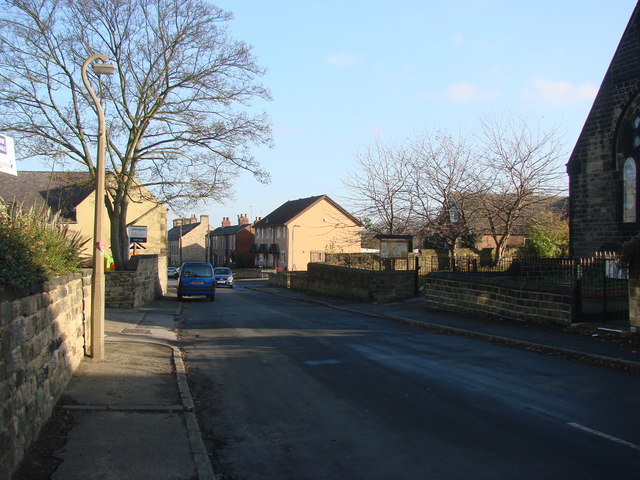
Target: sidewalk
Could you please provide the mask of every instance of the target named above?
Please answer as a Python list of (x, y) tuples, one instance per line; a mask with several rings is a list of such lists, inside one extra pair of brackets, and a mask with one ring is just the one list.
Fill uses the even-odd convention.
[(46, 452), (47, 445), (36, 446), (25, 458), (28, 464), (14, 475), (14, 479), (50, 478), (55, 480), (94, 479), (155, 479), (214, 480), (214, 475), (200, 433), (180, 351), (170, 343), (177, 341), (173, 323), (181, 304), (171, 299), (157, 301), (139, 310), (107, 309), (105, 313), (105, 359), (100, 361), (85, 358), (75, 373), (59, 403), (53, 418), (54, 425), (44, 432), (38, 443), (56, 443), (56, 435), (62, 437), (57, 449)]
[(379, 318), (384, 318), (429, 329), (439, 334), (470, 336), (479, 339), (551, 354), (562, 355), (599, 364), (632, 371), (640, 372), (640, 334), (613, 331), (616, 327), (588, 325), (578, 325), (567, 328), (526, 325), (518, 322), (438, 311), (428, 311), (424, 298), (418, 297), (404, 301), (382, 304), (356, 302), (337, 298), (310, 295), (304, 292), (268, 286), (266, 285), (257, 287), (248, 287), (253, 290), (280, 296), (294, 300), (313, 303), (344, 311), (361, 313)]

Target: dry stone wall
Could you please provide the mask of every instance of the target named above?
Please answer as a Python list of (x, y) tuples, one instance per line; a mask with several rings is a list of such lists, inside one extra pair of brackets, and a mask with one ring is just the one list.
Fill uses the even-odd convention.
[(0, 480), (8, 480), (23, 457), (25, 451), (38, 436), (41, 429), (48, 420), (55, 405), (85, 353), (85, 335), (89, 338), (87, 321), (91, 295), (90, 271), (58, 277), (44, 284), (41, 292), (29, 296), (0, 302), (0, 404), (2, 415), (0, 427)]
[(166, 257), (160, 257), (156, 255), (136, 255), (131, 258), (128, 266), (129, 270), (106, 272), (105, 279), (105, 295), (107, 308), (126, 309), (138, 308), (150, 302), (163, 294), (166, 290)]
[(570, 325), (572, 320), (573, 287), (538, 283), (510, 277), (493, 277), (455, 273), (440, 272), (428, 274), (425, 290), (427, 308), (437, 310), (453, 311), (463, 313), (481, 314), (531, 323), (566, 325)]
[(309, 263), (307, 273), (280, 273), (270, 274), (269, 279), (270, 284), (285, 288), (307, 291), (317, 294), (348, 298), (362, 301), (389, 302), (410, 298), (415, 295), (416, 285), (416, 271), (374, 271), (337, 266), (320, 263)]

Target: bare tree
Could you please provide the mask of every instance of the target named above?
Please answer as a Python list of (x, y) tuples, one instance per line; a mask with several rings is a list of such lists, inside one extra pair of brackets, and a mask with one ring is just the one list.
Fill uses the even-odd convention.
[(246, 44), (231, 39), (225, 27), (232, 15), (203, 0), (20, 0), (3, 2), (5, 9), (0, 20), (0, 130), (16, 135), (20, 157), (64, 156), (95, 176), (96, 117), (93, 104), (82, 84), (80, 70), (85, 59), (96, 53), (106, 54), (117, 66), (115, 77), (98, 82), (107, 118), (107, 151), (110, 174), (105, 200), (111, 223), (112, 249), (117, 268), (122, 268), (128, 256), (126, 233), (127, 209), (140, 185), (149, 189), (160, 203), (194, 202), (203, 199), (219, 200), (228, 195), (233, 176), (240, 170), (252, 172), (258, 181), (268, 182), (269, 177), (248, 151), (250, 145), (271, 144), (269, 121), (264, 114), (249, 116), (245, 110), (252, 99), (269, 99), (269, 93), (257, 80), (263, 73)]
[(476, 201), (477, 193), (482, 191), (483, 187), (480, 181), (480, 166), (473, 154), (467, 138), (456, 138), (444, 132), (436, 132), (432, 134), (426, 133), (417, 138), (412, 146), (413, 151), (412, 176), (413, 181), (411, 191), (413, 220), (419, 224), (419, 232), (437, 243), (445, 245), (449, 252), (451, 265), (455, 267), (456, 251), (460, 244), (472, 239), (471, 227), (479, 214), (478, 205)]
[(406, 234), (409, 228), (411, 216), (411, 197), (410, 193), (411, 175), (411, 168), (410, 151), (404, 147), (390, 146), (383, 144), (380, 139), (376, 139), (375, 144), (364, 152), (356, 155), (358, 167), (343, 183), (351, 193), (348, 200), (352, 207), (355, 214), (366, 219), (365, 224), (369, 224), (371, 229), (380, 234)]
[(503, 120), (482, 121), (482, 141), (483, 145), (482, 162), (486, 187), (485, 194), (480, 196), (485, 224), (496, 245), (494, 252), (494, 263), (498, 263), (503, 256), (509, 239), (519, 222), (534, 215), (536, 211), (548, 206), (550, 199), (557, 198), (562, 192), (562, 181), (564, 174), (561, 161), (564, 157), (557, 133), (557, 129), (532, 131), (524, 120), (506, 116)]

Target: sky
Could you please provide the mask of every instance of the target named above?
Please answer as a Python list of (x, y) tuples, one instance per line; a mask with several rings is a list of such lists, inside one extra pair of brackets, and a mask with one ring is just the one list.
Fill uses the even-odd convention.
[[(532, 128), (559, 129), (567, 161), (636, 3), (632, 0), (341, 0), (213, 0), (216, 5), (233, 13), (234, 17), (227, 25), (232, 38), (249, 43), (260, 65), (268, 71), (261, 81), (271, 92), (273, 101), (253, 103), (252, 111), (267, 111), (272, 121), (274, 148), (254, 148), (254, 156), (271, 175), (271, 184), (261, 185), (247, 172), (236, 179), (234, 196), (223, 205), (209, 204), (177, 213), (182, 216), (209, 215), (212, 226), (219, 226), (224, 216), (235, 222), (240, 213), (262, 218), (288, 200), (326, 194), (348, 209), (343, 181), (356, 167), (356, 154), (373, 145), (376, 139), (395, 144), (425, 131), (442, 130), (467, 136), (477, 133), (480, 119), (513, 115), (526, 120)], [(18, 169), (39, 169), (25, 165)]]

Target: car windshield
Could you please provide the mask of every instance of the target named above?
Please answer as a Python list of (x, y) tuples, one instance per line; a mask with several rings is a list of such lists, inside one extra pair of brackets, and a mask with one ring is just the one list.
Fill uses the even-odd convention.
[(212, 277), (212, 269), (210, 265), (198, 264), (194, 264), (192, 265), (185, 265), (182, 270), (182, 275), (186, 277)]
[(214, 269), (214, 274), (221, 275), (229, 275), (231, 274), (231, 270), (227, 268), (218, 268)]

